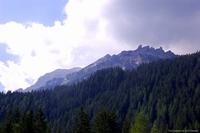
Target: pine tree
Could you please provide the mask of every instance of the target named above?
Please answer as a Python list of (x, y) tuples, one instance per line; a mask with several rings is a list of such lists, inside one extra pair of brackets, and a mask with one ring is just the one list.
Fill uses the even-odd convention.
[(86, 113), (83, 109), (83, 107), (81, 106), (77, 114), (77, 119), (78, 119), (75, 125), (74, 133), (90, 133), (91, 131), (91, 127), (90, 127), (88, 115)]
[(12, 109), (9, 109), (7, 113), (5, 118), (3, 132), (6, 133), (12, 133), (13, 132), (12, 129), (12, 123), (13, 125), (12, 120)]
[(12, 128), (13, 133), (21, 133), (21, 128), (20, 121), (21, 113), (18, 107), (16, 107), (15, 111), (14, 109), (14, 114)]
[(35, 133), (46, 133), (48, 128), (47, 125), (47, 123), (44, 113), (41, 108), (39, 108), (37, 114), (35, 115), (34, 126)]
[(29, 133), (34, 133), (34, 116), (32, 108), (31, 108), (28, 113), (26, 119), (26, 128), (28, 132), (29, 130)]
[(154, 123), (152, 128), (151, 129), (151, 133), (160, 133), (162, 132), (157, 129), (159, 128), (157, 128), (155, 123)]
[(118, 123), (116, 121), (116, 116), (114, 112), (109, 113), (106, 109), (101, 109), (99, 113), (96, 117), (95, 119), (94, 126), (95, 133), (117, 133), (119, 132)]
[(130, 121), (126, 118), (123, 124), (122, 129), (122, 133), (129, 133), (130, 129)]
[(20, 121), (21, 112), (20, 112), (18, 107), (16, 107), (16, 109), (14, 111), (14, 123), (19, 123)]
[(23, 133), (21, 131), (21, 127), (18, 123), (14, 123), (12, 126), (12, 133)]
[(145, 112), (141, 112), (135, 117), (135, 121), (134, 125), (132, 125), (131, 129), (131, 133), (147, 133), (145, 132), (149, 131), (149, 129), (150, 123), (149, 125), (149, 120), (148, 116), (143, 113)]
[(23, 112), (20, 116), (20, 122), (19, 122), (21, 127), (20, 131), (22, 132), (20, 133), (25, 133), (29, 131), (29, 133), (32, 133), (33, 130), (29, 130), (31, 131), (27, 130), (27, 123), (28, 125), (26, 118), (26, 114), (24, 113)]
[(25, 113), (22, 114), (20, 118), (21, 132), (23, 133), (27, 133), (27, 132), (31, 133), (35, 133), (34, 128), (34, 116), (33, 111), (31, 108), (30, 110), (27, 114)]
[(60, 126), (58, 126), (57, 131), (56, 133), (61, 133), (61, 129)]
[(109, 113), (109, 123), (111, 130), (111, 132), (116, 133), (120, 132), (119, 131), (119, 125), (117, 121), (116, 120), (116, 115), (114, 111), (113, 111)]

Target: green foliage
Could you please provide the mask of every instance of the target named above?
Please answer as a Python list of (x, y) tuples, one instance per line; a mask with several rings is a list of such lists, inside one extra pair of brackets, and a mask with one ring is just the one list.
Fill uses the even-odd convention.
[(77, 123), (76, 121), (75, 126), (74, 133), (90, 133), (91, 131), (91, 127), (90, 127), (88, 115), (86, 113), (83, 109), (83, 107), (81, 106), (77, 114), (77, 119), (78, 117)]
[(149, 120), (148, 116), (143, 113), (145, 112), (140, 112), (135, 118), (134, 126), (133, 124), (131, 128), (131, 133), (144, 133), (148, 132), (150, 127)]
[(129, 133), (130, 131), (130, 121), (126, 118), (123, 124), (122, 129), (122, 133)]
[(12, 133), (13, 132), (12, 129), (12, 109), (9, 109), (6, 115), (6, 117), (4, 121), (4, 125), (3, 130), (4, 133)]
[(47, 133), (48, 132), (47, 128), (48, 130), (47, 126), (47, 123), (44, 113), (41, 108), (39, 108), (37, 113), (36, 114), (34, 118), (34, 122), (33, 129), (34, 129), (36, 133)]
[(94, 124), (94, 129), (95, 133), (118, 133), (119, 131), (118, 124), (116, 120), (116, 116), (114, 112), (110, 112), (110, 114), (106, 109), (102, 108), (97, 116), (96, 116)]
[(161, 133), (161, 131), (157, 129), (159, 128), (156, 127), (156, 124), (154, 123), (152, 128), (151, 129), (151, 133)]
[(8, 110), (2, 126), (0, 129), (0, 133), (50, 133), (49, 129), (47, 125), (43, 111), (40, 108), (38, 111), (36, 115), (34, 116), (32, 111), (31, 109), (29, 113), (21, 113), (21, 111), (17, 107), (14, 112), (14, 115), (12, 115), (12, 110), (10, 109)]
[[(16, 92), (0, 93), (0, 103), (1, 107), (0, 112), (0, 132), (6, 133), (3, 131), (12, 132), (12, 130), (18, 130), (20, 125), (20, 129), (23, 133), (34, 131), (35, 127), (33, 127), (35, 119), (30, 119), (35, 117), (34, 113), (30, 114), (29, 110), (32, 108), (32, 112), (38, 112), (38, 107), (42, 107), (43, 110), (46, 117), (42, 122), (49, 122), (52, 132), (57, 132), (59, 128), (61, 133), (71, 132), (75, 119), (77, 110), (78, 110), (82, 104), (88, 114), (89, 121), (95, 123), (95, 121), (99, 116), (100, 107), (104, 106), (109, 111), (104, 114), (108, 116), (110, 110), (116, 110), (114, 111), (116, 121), (119, 122), (119, 129), (121, 129), (125, 118), (129, 118), (134, 125), (135, 117), (140, 112), (145, 112), (145, 114), (149, 119), (149, 123), (153, 123), (153, 126), (149, 128), (149, 133), (151, 130), (155, 131), (166, 132), (173, 129), (199, 129), (200, 117), (200, 53), (198, 52), (193, 54), (181, 56), (174, 59), (161, 60), (141, 65), (136, 69), (124, 71), (120, 68), (108, 68), (103, 70), (99, 70), (86, 80), (84, 80), (74, 85), (68, 86), (59, 86), (52, 89), (24, 93)], [(17, 110), (11, 113), (13, 117), (9, 117), (8, 112), (6, 118), (4, 117), (10, 108), (15, 108), (17, 104), (19, 109), (22, 113), (18, 115)]]

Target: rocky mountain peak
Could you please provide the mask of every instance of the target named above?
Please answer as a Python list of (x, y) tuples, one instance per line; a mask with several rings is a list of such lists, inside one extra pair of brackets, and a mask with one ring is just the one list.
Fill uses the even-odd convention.
[(36, 90), (41, 89), (51, 88), (58, 85), (68, 85), (72, 84), (77, 83), (77, 82), (87, 78), (93, 73), (98, 70), (110, 67), (120, 67), (124, 70), (132, 69), (137, 67), (142, 63), (147, 63), (161, 59), (174, 58), (178, 56), (173, 53), (174, 52), (169, 51), (165, 52), (161, 47), (157, 49), (154, 48), (149, 46), (145, 46), (139, 45), (137, 49), (135, 50), (123, 51), (117, 55), (112, 55), (112, 56), (108, 54), (89, 65), (83, 68), (78, 68), (67, 70), (58, 70), (54, 71), (51, 73), (46, 74), (38, 79), (38, 83), (37, 81), (33, 86), (27, 88), (26, 91)]

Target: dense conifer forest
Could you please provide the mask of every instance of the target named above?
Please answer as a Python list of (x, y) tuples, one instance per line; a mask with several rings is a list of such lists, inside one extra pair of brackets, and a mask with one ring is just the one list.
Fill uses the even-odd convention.
[[(170, 130), (189, 130), (200, 131), (200, 52), (188, 55), (185, 55), (172, 59), (161, 60), (141, 65), (136, 69), (125, 71), (118, 67), (99, 70), (86, 80), (80, 82), (71, 86), (59, 86), (52, 89), (24, 93), (14, 92), (0, 93), (0, 131), (5, 131), (6, 123), (10, 122), (10, 129), (20, 129), (20, 120), (25, 118), (30, 115), (30, 112), (33, 112), (33, 121), (35, 121), (41, 117), (43, 118), (45, 132), (62, 133), (67, 133), (74, 132), (78, 133), (83, 132), (110, 133), (115, 133), (119, 132), (128, 133), (128, 132), (135, 133), (135, 132), (142, 133), (152, 133), (167, 132)], [(19, 110), (20, 118), (16, 120), (16, 110)], [(9, 132), (14, 132), (14, 130)]]

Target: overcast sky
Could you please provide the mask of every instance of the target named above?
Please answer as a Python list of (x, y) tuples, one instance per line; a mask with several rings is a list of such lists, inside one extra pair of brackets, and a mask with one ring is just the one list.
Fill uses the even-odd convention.
[(67, 69), (75, 67), (83, 67), (95, 61), (99, 58), (107, 54), (117, 54), (124, 50), (135, 50), (141, 44), (144, 46), (148, 45), (155, 48), (163, 47), (165, 51), (170, 50), (177, 54), (186, 54), (195, 52), (200, 49), (200, 0), (194, 0), (126, 0), (56, 0), (0, 0), (0, 91), (15, 90), (19, 88), (25, 88), (36, 82), (38, 78), (48, 72), (61, 68)]

